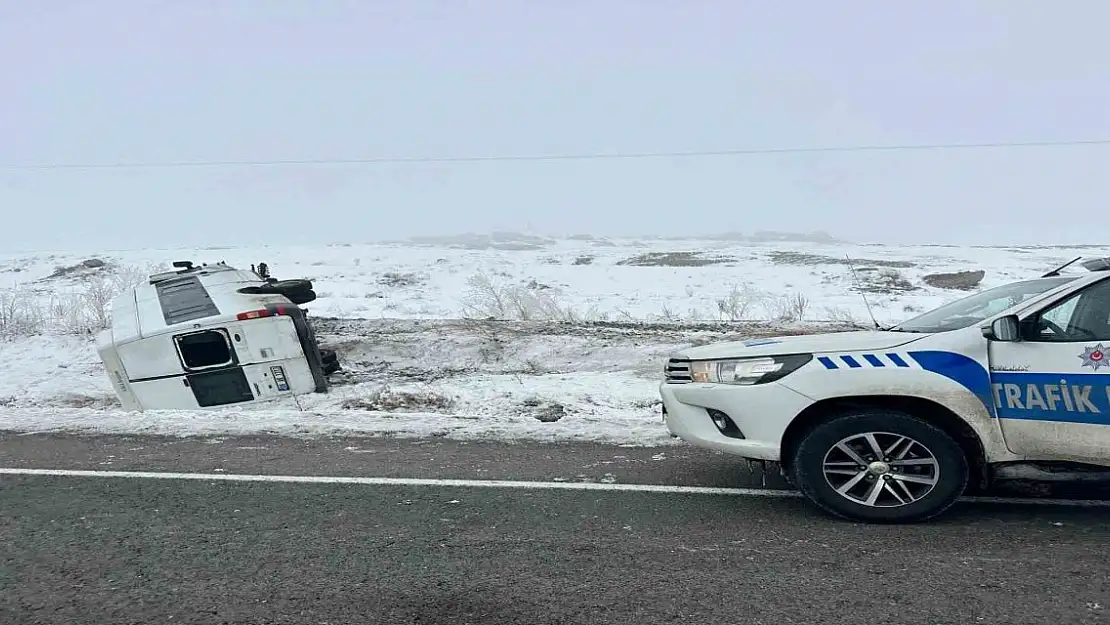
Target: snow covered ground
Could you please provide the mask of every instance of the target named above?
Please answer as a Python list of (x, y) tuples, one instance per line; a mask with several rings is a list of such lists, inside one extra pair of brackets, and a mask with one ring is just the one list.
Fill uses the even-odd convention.
[[(404, 243), (201, 250), (83, 251), (0, 256), (0, 346), (0, 429), (27, 431), (69, 430), (187, 435), (267, 432), (303, 436), (342, 434), (586, 440), (653, 445), (673, 442), (660, 421), (656, 387), (666, 355), (684, 346), (718, 340), (835, 328), (868, 317), (861, 290), (879, 322), (894, 322), (965, 294), (962, 290), (929, 286), (929, 273), (983, 270), (981, 288), (1033, 276), (1074, 257), (1108, 255), (1100, 248), (901, 247), (834, 243), (679, 240), (554, 240), (501, 234)], [(310, 277), (320, 297), (309, 305), (323, 343), (336, 348), (345, 367), (329, 394), (300, 397), (298, 405), (185, 413), (127, 413), (120, 410), (84, 328), (95, 327), (111, 280), (133, 280), (151, 266), (180, 259), (238, 265), (267, 262), (276, 278)]]
[(808, 330), (813, 326), (750, 323), (706, 325), (680, 328), (667, 324), (570, 323), (470, 320), (372, 320), (317, 318), (315, 324), (321, 344), (337, 349), (345, 370), (333, 376), (329, 394), (303, 396), (288, 405), (190, 412), (172, 411), (126, 412), (119, 409), (95, 352), (86, 338), (54, 335), (16, 338), (0, 343), (0, 429), (23, 431), (72, 431), (190, 435), (266, 433), (299, 436), (341, 435), (406, 436), (596, 441), (653, 445), (673, 442), (661, 422), (656, 388), (668, 353), (690, 344)]

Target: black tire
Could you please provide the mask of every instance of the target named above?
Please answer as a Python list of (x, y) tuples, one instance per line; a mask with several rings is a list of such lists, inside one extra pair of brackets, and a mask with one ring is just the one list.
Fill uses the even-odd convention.
[(317, 294), (311, 290), (300, 291), (285, 293), (281, 293), (294, 304), (299, 305), (310, 303), (317, 299)]
[(270, 283), (262, 287), (274, 292), (280, 293), (302, 291), (309, 291), (313, 289), (313, 284), (311, 280), (303, 279), (292, 279), (288, 280), (281, 280)]
[(265, 284), (240, 288), (238, 292), (246, 294), (276, 294), (288, 296), (293, 293), (306, 292), (312, 292), (313, 284), (310, 280), (304, 279), (295, 279), (270, 282)]
[[(793, 456), (793, 481), (808, 499), (825, 511), (845, 519), (877, 523), (908, 523), (924, 521), (942, 514), (956, 502), (965, 491), (969, 480), (968, 459), (957, 441), (939, 428), (922, 419), (902, 412), (882, 410), (864, 410), (839, 415), (814, 427), (801, 440)], [(935, 459), (935, 470), (928, 466), (907, 466), (888, 469), (908, 477), (920, 471), (919, 477), (936, 478), (930, 490), (927, 484), (899, 480), (896, 476), (869, 474), (848, 492), (871, 494), (870, 485), (881, 479), (890, 486), (879, 487), (880, 505), (870, 505), (839, 493), (830, 481), (836, 481), (840, 486), (856, 477), (845, 475), (825, 475), (825, 457), (847, 461), (849, 456), (834, 448), (845, 438), (877, 432), (880, 448), (901, 437), (912, 439)], [(859, 444), (861, 449), (869, 448), (865, 439), (849, 442), (849, 447)], [(920, 447), (914, 447), (910, 457), (925, 456)], [(859, 467), (845, 465), (844, 472), (858, 471)], [(882, 473), (886, 464), (875, 464), (875, 471)], [(906, 489), (921, 497), (915, 500)], [(899, 497), (908, 503), (898, 504)]]
[(332, 361), (337, 361), (338, 358), (335, 350), (326, 348), (324, 348), (319, 350), (322, 362), (326, 363)]
[(324, 363), (323, 367), (323, 371), (325, 375), (331, 375), (341, 370), (342, 367), (338, 361), (332, 361)]

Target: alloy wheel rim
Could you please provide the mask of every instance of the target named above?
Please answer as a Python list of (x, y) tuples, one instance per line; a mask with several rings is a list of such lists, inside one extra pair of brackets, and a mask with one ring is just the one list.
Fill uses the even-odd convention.
[(830, 447), (824, 456), (822, 469), (827, 483), (841, 496), (857, 504), (877, 508), (894, 508), (912, 504), (926, 497), (935, 489), (940, 477), (940, 465), (935, 455), (927, 446), (908, 436), (889, 432), (866, 432), (845, 437)]

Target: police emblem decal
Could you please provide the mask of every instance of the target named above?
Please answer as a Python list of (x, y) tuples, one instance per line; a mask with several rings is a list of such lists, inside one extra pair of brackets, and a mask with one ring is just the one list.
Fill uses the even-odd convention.
[(1106, 347), (1100, 343), (1093, 347), (1088, 347), (1084, 348), (1084, 353), (1078, 356), (1083, 360), (1082, 366), (1091, 368), (1097, 371), (1101, 367), (1110, 367), (1110, 365), (1107, 361)]

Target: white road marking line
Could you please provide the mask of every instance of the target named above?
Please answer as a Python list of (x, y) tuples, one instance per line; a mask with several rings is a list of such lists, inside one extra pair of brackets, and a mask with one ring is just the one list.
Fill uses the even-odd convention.
[(584, 482), (559, 482), (410, 478), (339, 476), (260, 475), (243, 474), (152, 472), (43, 469), (0, 468), (0, 475), (19, 475), (71, 477), (128, 478), (175, 480), (331, 484), (342, 484), (380, 486), (414, 486), (572, 490), (589, 490), (686, 494), (732, 495), (778, 497), (799, 497), (800, 493), (784, 490), (700, 487), (689, 486)]
[[(690, 494), (782, 498), (797, 498), (802, 496), (798, 491), (748, 488), (732, 488), (624, 483), (523, 481), (339, 476), (266, 475), (242, 474), (83, 470), (51, 469), (0, 468), (0, 475), (26, 476), (120, 478), (201, 481), (293, 483), (316, 484), (342, 484), (376, 486), (412, 486), (590, 491), (637, 492), (672, 494)], [(1094, 500), (987, 497), (963, 497), (961, 502), (972, 503), (1110, 508), (1110, 501)]]

